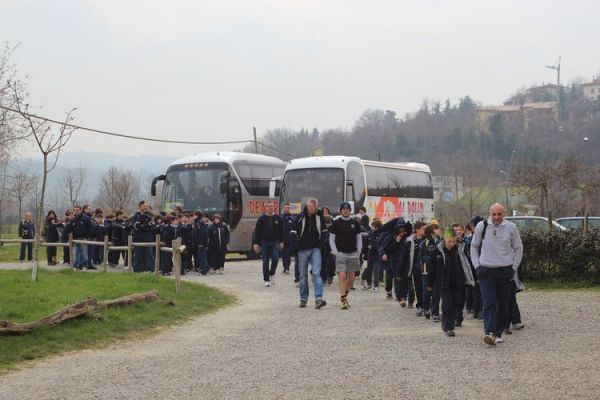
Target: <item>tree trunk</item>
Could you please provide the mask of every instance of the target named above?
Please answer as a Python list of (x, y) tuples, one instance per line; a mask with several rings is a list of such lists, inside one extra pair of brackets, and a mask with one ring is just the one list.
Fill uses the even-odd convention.
[(38, 262), (40, 245), (41, 241), (41, 233), (43, 228), (44, 210), (44, 205), (46, 185), (47, 181), (48, 169), (48, 154), (44, 153), (43, 156), (43, 173), (42, 186), (39, 203), (37, 217), (37, 225), (34, 246), (33, 252), (34, 254), (34, 260), (32, 268), (32, 281), (34, 284), (37, 280)]

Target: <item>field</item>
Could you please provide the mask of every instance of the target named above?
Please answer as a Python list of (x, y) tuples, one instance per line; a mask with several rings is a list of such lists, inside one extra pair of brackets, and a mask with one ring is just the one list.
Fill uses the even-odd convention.
[(91, 297), (101, 300), (112, 299), (129, 294), (157, 289), (161, 295), (160, 301), (106, 310), (93, 317), (87, 317), (50, 328), (41, 328), (23, 336), (2, 336), (0, 342), (0, 373), (14, 368), (25, 362), (80, 349), (104, 347), (120, 339), (144, 337), (163, 328), (197, 315), (214, 311), (233, 302), (234, 298), (218, 290), (202, 285), (182, 282), (183, 293), (176, 296), (174, 281), (150, 274), (90, 274), (70, 270), (54, 271), (41, 270), (39, 274), (39, 280), (35, 285), (30, 282), (30, 271), (7, 271), (0, 271), (0, 320), (9, 320), (15, 322), (28, 322), (45, 316), (59, 309)]

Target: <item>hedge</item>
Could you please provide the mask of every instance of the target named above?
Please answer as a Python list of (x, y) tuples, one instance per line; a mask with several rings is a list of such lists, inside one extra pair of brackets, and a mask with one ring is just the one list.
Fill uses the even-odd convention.
[(592, 230), (585, 234), (581, 231), (561, 232), (555, 231), (522, 230), (521, 235), (524, 247), (524, 256), (519, 272), (521, 279), (528, 281), (558, 281), (570, 283), (600, 284), (600, 230)]

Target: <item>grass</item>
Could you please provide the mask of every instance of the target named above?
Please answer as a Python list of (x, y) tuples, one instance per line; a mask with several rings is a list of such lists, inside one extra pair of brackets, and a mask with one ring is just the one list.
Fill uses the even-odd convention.
[(29, 322), (40, 318), (90, 297), (100, 300), (112, 299), (129, 294), (157, 289), (161, 297), (160, 301), (136, 304), (119, 308), (105, 310), (92, 317), (84, 317), (53, 327), (40, 328), (24, 335), (0, 335), (0, 374), (16, 368), (26, 362), (75, 350), (104, 347), (121, 339), (145, 337), (164, 327), (183, 321), (197, 315), (211, 312), (235, 302), (235, 297), (204, 285), (182, 282), (183, 293), (175, 295), (175, 281), (150, 274), (86, 273), (69, 270), (53, 271), (41, 270), (37, 284), (31, 284), (29, 271), (8, 271), (0, 271), (0, 320), (9, 320), (15, 322)]
[(600, 284), (591, 284), (587, 282), (573, 282), (551, 281), (543, 281), (539, 282), (525, 282), (527, 289), (535, 290), (552, 291), (581, 291), (596, 292), (600, 293)]

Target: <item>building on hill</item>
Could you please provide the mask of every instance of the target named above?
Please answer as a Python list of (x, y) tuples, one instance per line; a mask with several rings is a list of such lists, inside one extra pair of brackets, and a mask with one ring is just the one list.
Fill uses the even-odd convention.
[(592, 81), (581, 84), (581, 86), (583, 89), (583, 93), (586, 98), (592, 101), (594, 101), (600, 99), (600, 78), (594, 78)]
[(482, 106), (477, 109), (477, 119), (479, 130), (485, 133), (492, 133), (492, 124), (496, 118), (500, 118), (503, 124), (510, 124), (525, 131), (546, 131), (555, 129), (558, 121), (558, 111), (557, 102), (553, 101), (545, 102), (527, 102), (522, 105), (510, 105)]

